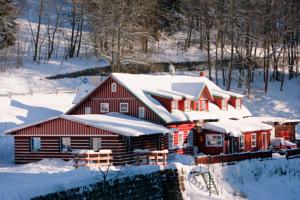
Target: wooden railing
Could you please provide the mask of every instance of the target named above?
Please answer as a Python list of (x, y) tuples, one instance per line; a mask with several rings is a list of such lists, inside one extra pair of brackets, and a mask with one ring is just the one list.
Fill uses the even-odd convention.
[(290, 159), (300, 157), (300, 148), (295, 148), (297, 149), (292, 149), (286, 150), (286, 159)]
[(195, 159), (196, 164), (205, 164), (224, 163), (237, 162), (239, 161), (261, 158), (261, 159), (270, 158), (272, 157), (272, 151), (260, 151), (256, 152), (250, 152), (231, 154), (224, 154), (209, 156), (210, 155), (200, 156), (196, 157), (196, 161)]
[(84, 166), (91, 166), (95, 167), (108, 166), (112, 164), (112, 155), (111, 157), (112, 151), (110, 150), (99, 150), (99, 152), (97, 152), (90, 150), (76, 150), (71, 152), (74, 154), (75, 154), (74, 163), (74, 167), (76, 168)]
[(136, 165), (167, 165), (167, 158), (168, 150), (156, 150), (152, 151), (148, 150), (143, 150), (138, 149), (134, 150)]

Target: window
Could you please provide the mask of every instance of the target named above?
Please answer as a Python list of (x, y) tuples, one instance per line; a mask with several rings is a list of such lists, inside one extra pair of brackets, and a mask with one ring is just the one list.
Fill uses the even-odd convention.
[(31, 151), (36, 152), (40, 151), (41, 149), (41, 138), (39, 137), (35, 137), (31, 138)]
[(206, 137), (206, 146), (215, 147), (222, 147), (222, 135), (220, 134), (207, 134)]
[(183, 147), (184, 139), (184, 134), (181, 130), (179, 133), (178, 131), (178, 145), (181, 147)]
[(188, 136), (188, 146), (191, 146), (189, 147), (193, 146), (193, 130), (190, 130)]
[(243, 135), (239, 137), (239, 143), (240, 149), (244, 149), (245, 148), (245, 144), (244, 137)]
[(221, 103), (221, 109), (223, 110), (227, 110), (227, 100), (222, 100)]
[(252, 133), (251, 136), (251, 146), (252, 148), (257, 146), (256, 135), (256, 133)]
[(171, 110), (174, 111), (178, 110), (178, 101), (175, 100), (171, 102)]
[(116, 92), (117, 88), (117, 87), (116, 83), (112, 83), (111, 86), (111, 90), (112, 92)]
[(235, 102), (236, 108), (239, 109), (241, 108), (241, 100), (240, 99), (236, 99)]
[(60, 148), (61, 152), (70, 152), (71, 150), (71, 139), (68, 137), (64, 137), (60, 139)]
[(189, 100), (185, 100), (184, 103), (184, 110), (186, 111), (190, 111), (191, 103), (191, 101)]
[(100, 109), (101, 113), (105, 113), (109, 112), (109, 103), (100, 103)]
[(95, 151), (99, 151), (101, 148), (101, 138), (91, 138), (90, 141), (90, 148)]
[(89, 107), (85, 107), (85, 114), (91, 114), (91, 108)]
[(173, 149), (174, 147), (174, 133), (172, 132), (173, 133), (169, 133), (168, 138), (168, 143), (169, 149)]
[(145, 108), (143, 107), (139, 107), (139, 116), (138, 114), (139, 118), (143, 118), (141, 119), (145, 118)]
[(128, 103), (120, 103), (120, 112), (123, 113), (127, 113), (128, 111)]
[(196, 101), (195, 103), (196, 105), (196, 109), (194, 110), (199, 111), (200, 111), (200, 101)]
[(129, 136), (130, 137), (126, 137), (126, 149), (128, 153), (131, 152), (132, 152), (132, 144), (131, 146), (132, 142), (132, 138)]
[(202, 100), (204, 101), (201, 101), (201, 107), (203, 111), (204, 111), (208, 110), (206, 108), (206, 101)]

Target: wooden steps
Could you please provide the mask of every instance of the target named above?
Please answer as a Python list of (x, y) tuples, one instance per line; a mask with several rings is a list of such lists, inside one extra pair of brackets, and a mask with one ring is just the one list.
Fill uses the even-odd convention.
[[(211, 196), (211, 194), (219, 195), (219, 192), (217, 186), (213, 177), (209, 171), (205, 171), (207, 172), (194, 172), (192, 173), (191, 182), (192, 183), (199, 189), (202, 190), (207, 189), (207, 190)], [(201, 177), (203, 181), (205, 184), (205, 186), (203, 186), (203, 183), (196, 178)]]

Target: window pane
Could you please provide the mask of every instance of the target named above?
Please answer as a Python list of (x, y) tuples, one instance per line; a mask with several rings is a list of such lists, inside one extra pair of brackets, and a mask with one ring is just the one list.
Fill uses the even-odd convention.
[(145, 118), (145, 108), (143, 107), (139, 107), (139, 118)]
[(99, 151), (101, 148), (101, 138), (92, 138), (91, 141), (91, 149), (95, 151)]
[(101, 112), (105, 112), (103, 113), (108, 112), (109, 112), (109, 103), (102, 103), (101, 102), (100, 107)]
[(174, 137), (173, 133), (169, 133), (168, 138), (169, 148), (173, 148), (174, 146)]
[(120, 103), (120, 112), (128, 112), (128, 103)]
[(40, 151), (41, 149), (41, 138), (39, 137), (34, 137), (34, 139), (33, 137), (31, 141), (32, 143), (32, 151)]
[(67, 152), (71, 151), (71, 141), (69, 137), (64, 137), (66, 138), (61, 138), (61, 151), (63, 152)]

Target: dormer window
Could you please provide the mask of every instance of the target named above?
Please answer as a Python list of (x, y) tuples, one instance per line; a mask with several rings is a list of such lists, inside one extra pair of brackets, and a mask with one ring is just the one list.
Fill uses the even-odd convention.
[(235, 101), (235, 105), (236, 109), (240, 109), (241, 107), (241, 100), (240, 99), (236, 99)]
[(178, 101), (177, 100), (173, 100), (171, 103), (171, 111), (173, 112), (177, 110), (178, 110)]
[(201, 109), (204, 111), (208, 110), (206, 108), (206, 102), (207, 101), (203, 100), (201, 102)]
[(111, 86), (111, 90), (112, 92), (116, 92), (117, 88), (117, 87), (116, 83), (112, 83)]
[(227, 100), (221, 100), (221, 109), (223, 110), (227, 110)]
[(190, 111), (191, 107), (191, 101), (189, 100), (185, 100), (184, 103), (184, 110), (186, 111)]
[(196, 111), (200, 111), (200, 101), (196, 101), (195, 104), (195, 109)]

